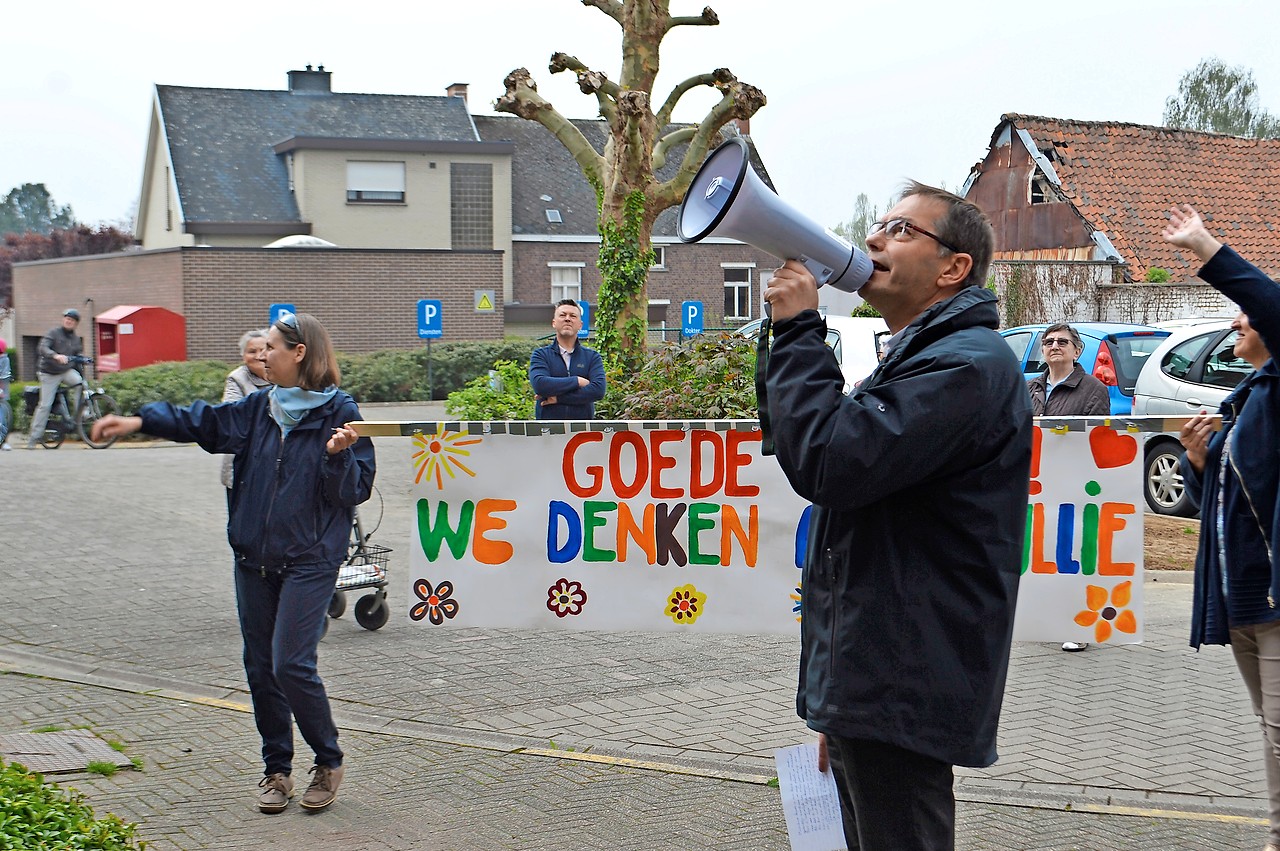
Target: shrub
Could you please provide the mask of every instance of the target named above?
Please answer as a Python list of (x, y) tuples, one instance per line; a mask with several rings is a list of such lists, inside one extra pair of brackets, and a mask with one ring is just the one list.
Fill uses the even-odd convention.
[(146, 843), (136, 838), (137, 824), (124, 822), (114, 814), (96, 819), (93, 809), (85, 803), (81, 793), (44, 783), (42, 776), (14, 763), (0, 763), (0, 848), (30, 849), (100, 849), (110, 851), (145, 848)]
[(450, 414), (466, 420), (526, 420), (534, 418), (535, 408), (533, 391), (528, 379), (527, 361), (498, 360), (494, 365), (495, 376), (484, 375), (473, 379), (465, 388), (450, 393), (445, 408)]
[(614, 381), (605, 398), (597, 407), (598, 415), (607, 419), (755, 419), (758, 415), (754, 383), (756, 358), (755, 342), (740, 335), (722, 334), (718, 336), (702, 335), (688, 342), (662, 346), (653, 353), (641, 372), (622, 381)]
[(1151, 283), (1163, 283), (1168, 282), (1171, 278), (1171, 273), (1166, 269), (1159, 267), (1152, 267), (1147, 270), (1145, 277), (1145, 281)]
[(188, 405), (198, 399), (215, 403), (221, 400), (227, 375), (235, 365), (221, 361), (204, 360), (181, 362), (164, 362), (100, 376), (102, 386), (117, 403), (120, 414), (135, 415), (140, 407), (149, 402), (164, 401), (179, 405)]

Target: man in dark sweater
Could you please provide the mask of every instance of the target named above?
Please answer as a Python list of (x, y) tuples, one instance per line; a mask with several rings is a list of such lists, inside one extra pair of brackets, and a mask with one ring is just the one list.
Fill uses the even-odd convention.
[(532, 352), (528, 378), (536, 395), (536, 418), (542, 420), (589, 420), (594, 418), (594, 403), (605, 396), (606, 382), (602, 359), (596, 351), (581, 345), (577, 336), (582, 327), (581, 307), (573, 299), (564, 299), (556, 304), (552, 325), (557, 337), (553, 342)]

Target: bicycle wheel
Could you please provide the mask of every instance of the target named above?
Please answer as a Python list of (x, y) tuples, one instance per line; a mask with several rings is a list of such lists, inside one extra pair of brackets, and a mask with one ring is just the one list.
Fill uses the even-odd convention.
[(79, 434), (84, 443), (92, 448), (99, 449), (108, 447), (116, 441), (115, 437), (99, 441), (93, 441), (91, 432), (93, 424), (104, 416), (117, 413), (118, 408), (114, 399), (104, 393), (90, 392), (84, 394), (77, 417), (77, 426)]

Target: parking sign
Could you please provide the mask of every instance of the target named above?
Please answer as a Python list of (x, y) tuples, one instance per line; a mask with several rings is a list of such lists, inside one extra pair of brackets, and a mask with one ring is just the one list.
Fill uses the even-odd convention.
[(269, 318), (268, 327), (278, 321), (282, 315), (289, 314), (296, 314), (297, 312), (295, 305), (290, 303), (274, 303), (269, 306)]
[(433, 299), (422, 299), (417, 302), (418, 337), (425, 339), (441, 338), (443, 334), (442, 325), (442, 301)]
[(682, 335), (691, 337), (702, 334), (704, 330), (704, 307), (702, 301), (683, 301), (682, 306)]

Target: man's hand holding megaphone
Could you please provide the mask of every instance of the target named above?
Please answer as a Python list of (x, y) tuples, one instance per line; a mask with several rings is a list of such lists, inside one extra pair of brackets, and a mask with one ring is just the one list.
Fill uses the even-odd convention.
[(807, 309), (819, 309), (819, 299), (816, 278), (800, 260), (790, 259), (775, 271), (768, 283), (763, 299), (770, 305), (771, 322), (776, 323), (790, 319)]

